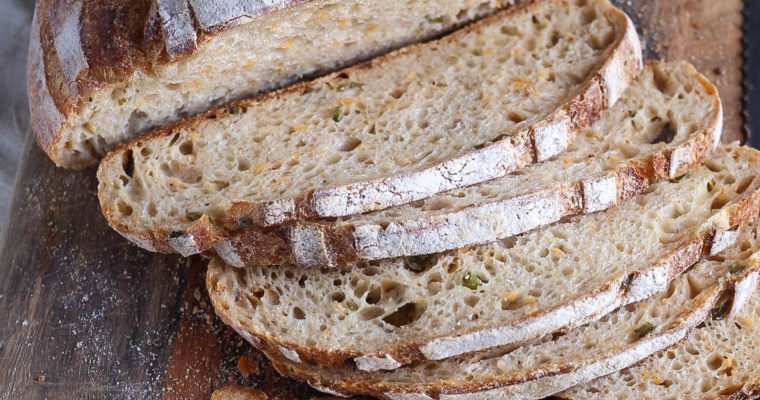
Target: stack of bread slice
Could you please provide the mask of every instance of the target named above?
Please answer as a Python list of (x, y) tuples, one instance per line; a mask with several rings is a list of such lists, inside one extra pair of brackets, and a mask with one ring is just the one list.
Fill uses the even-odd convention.
[[(423, 18), (413, 6), (404, 18), (419, 21), (417, 38), (429, 38), (472, 18), (489, 15), (436, 39), (408, 46), (313, 80), (241, 100), (154, 130), (115, 148), (102, 159), (98, 172), (101, 207), (111, 227), (146, 250), (210, 256), (207, 289), (218, 316), (269, 357), (277, 369), (327, 393), (401, 399), (672, 398), (749, 398), (760, 393), (760, 370), (755, 353), (760, 302), (755, 295), (760, 267), (760, 152), (736, 144), (720, 145), (723, 112), (716, 88), (687, 62), (642, 62), (639, 39), (630, 18), (605, 0), (539, 0), (429, 5)], [(272, 48), (249, 48), (234, 39), (258, 33), (274, 20), (282, 58), (293, 65), (277, 83), (268, 71), (231, 72), (234, 89), (217, 90), (217, 74), (201, 85), (200, 93), (186, 98), (188, 113), (295, 80), (303, 74), (341, 65), (411, 41), (409, 31), (378, 24), (381, 34), (370, 32), (366, 15), (379, 12), (381, 22), (403, 12), (377, 2), (335, 3), (317, 1), (271, 10), (218, 34), (240, 52), (229, 69), (236, 71), (249, 60), (272, 58)], [(67, 117), (41, 143), (58, 163), (77, 165), (95, 160), (140, 129), (135, 124), (98, 134), (87, 128), (94, 105), (88, 105)], [(288, 51), (293, 27), (283, 21), (323, 12), (351, 16), (356, 45), (316, 63), (313, 58), (327, 46), (320, 36), (303, 52)], [(171, 101), (145, 112), (144, 127), (177, 121), (179, 106)], [(183, 62), (190, 70), (208, 64), (216, 50), (203, 47)], [(118, 90), (133, 94), (156, 82), (138, 76)], [(129, 96), (125, 111), (103, 102), (116, 126), (135, 105)], [(325, 36), (344, 34), (325, 22)], [(179, 50), (166, 40), (164, 58)], [(203, 21), (202, 6), (189, 14)], [(173, 79), (188, 80), (186, 68)]]

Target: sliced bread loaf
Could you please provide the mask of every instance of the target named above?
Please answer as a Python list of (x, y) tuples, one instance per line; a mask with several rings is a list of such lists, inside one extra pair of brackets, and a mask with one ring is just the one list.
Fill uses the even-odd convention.
[[(236, 266), (292, 263), (305, 266), (334, 266), (351, 262), (427, 254), (503, 239), (574, 214), (600, 211), (643, 192), (654, 182), (678, 177), (702, 161), (719, 141), (722, 123), (721, 105), (715, 87), (687, 63), (655, 63), (649, 63), (612, 109), (606, 111), (592, 127), (579, 132), (571, 147), (558, 158), (526, 167), (518, 173), (473, 186), (436, 195), (422, 201), (368, 214), (347, 217), (333, 223), (300, 221), (275, 230), (252, 228), (215, 245), (216, 253), (229, 265)], [(181, 254), (190, 255), (204, 246), (189, 233), (178, 233), (169, 241)]]
[(755, 217), (760, 201), (760, 178), (756, 178), (760, 154), (750, 149), (733, 146), (718, 149), (711, 159), (678, 181), (662, 181), (648, 192), (603, 213), (583, 215), (505, 241), (418, 258), (401, 258), (350, 265), (329, 270), (306, 269), (287, 266), (277, 268), (255, 267), (242, 269), (230, 267), (217, 259), (210, 262), (206, 284), (218, 315), (254, 343), (261, 341), (276, 344), (289, 359), (344, 368), (350, 359), (362, 370), (393, 369), (416, 360), (439, 360), (463, 354), (519, 344), (551, 332), (595, 320), (624, 304), (639, 301), (665, 289), (670, 281), (705, 254), (715, 254), (729, 245), (736, 234), (730, 230)]
[(213, 244), (231, 229), (278, 224), (291, 219), (344, 216), (411, 202), (451, 189), (463, 187), (508, 174), (528, 164), (548, 159), (565, 150), (577, 129), (585, 127), (614, 102), (641, 67), (639, 41), (629, 18), (605, 0), (541, 0), (485, 18), (438, 41), (410, 47), (311, 82), (234, 104), (142, 137), (108, 155), (98, 169), (99, 195), (103, 211), (111, 226), (146, 249), (172, 251), (168, 238), (175, 231), (191, 232), (203, 242)]
[[(565, 332), (558, 332), (504, 353), (442, 361), (430, 361), (387, 372), (359, 372), (347, 370), (323, 369), (317, 366), (307, 366), (289, 361), (276, 351), (269, 350), (279, 370), (310, 381), (317, 387), (344, 394), (368, 394), (393, 399), (539, 399), (575, 385), (625, 368), (686, 338), (690, 331), (710, 317), (735, 314), (755, 291), (760, 263), (760, 241), (757, 236), (759, 224), (740, 229), (738, 235), (740, 244), (718, 260), (700, 262), (691, 270), (669, 284), (667, 290), (649, 299), (620, 308), (596, 322)], [(631, 398), (641, 398), (652, 392), (641, 392)], [(620, 397), (602, 395), (607, 399)], [(686, 398), (682, 392), (676, 392), (682, 398)]]
[(147, 128), (173, 122), (231, 100), (284, 86), (311, 74), (334, 70), (359, 60), (364, 60), (393, 48), (435, 36), (513, 2), (509, 0), (424, 0), (416, 1), (394, 0), (328, 0), (146, 1), (38, 0), (32, 27), (29, 52), (28, 75), (32, 129), (40, 145), (59, 166), (78, 167), (92, 166), (117, 144), (134, 136)]

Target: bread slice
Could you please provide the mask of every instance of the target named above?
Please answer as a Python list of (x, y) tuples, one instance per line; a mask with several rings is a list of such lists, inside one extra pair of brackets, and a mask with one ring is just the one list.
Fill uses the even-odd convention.
[[(216, 253), (229, 265), (236, 266), (292, 263), (303, 266), (318, 267), (341, 265), (351, 262), (435, 253), (506, 238), (574, 214), (600, 211), (645, 191), (652, 183), (664, 179), (674, 179), (700, 163), (719, 142), (722, 124), (721, 104), (715, 87), (686, 62), (664, 63), (651, 62), (629, 87), (613, 108), (603, 113), (596, 124), (580, 132), (568, 151), (556, 159), (524, 168), (520, 173), (466, 188), (436, 195), (419, 202), (373, 213), (347, 217), (334, 223), (300, 222), (277, 229), (249, 229), (215, 245)], [(170, 242), (181, 254), (192, 254), (197, 248), (181, 247), (186, 243), (199, 244), (187, 235), (177, 234)]]
[(103, 160), (98, 171), (100, 204), (111, 226), (144, 248), (170, 252), (169, 237), (174, 231), (190, 232), (196, 240), (212, 245), (230, 229), (275, 225), (292, 219), (344, 216), (416, 201), (453, 188), (464, 187), (507, 174), (533, 162), (546, 160), (565, 150), (576, 130), (586, 126), (616, 99), (641, 66), (639, 41), (629, 18), (605, 0), (542, 0), (520, 7), (500, 12), (439, 40), (408, 48), (317, 80), (238, 103), (158, 131), (117, 149)]
[(692, 332), (688, 339), (632, 367), (568, 390), (557, 395), (556, 399), (629, 399), (658, 399), (666, 400), (689, 399), (753, 399), (760, 395), (760, 363), (758, 359), (760, 314), (760, 296), (754, 295), (739, 311), (732, 306), (730, 310), (732, 315), (720, 316), (724, 308), (715, 309), (717, 317), (709, 318)]
[(643, 299), (665, 289), (670, 281), (705, 254), (715, 254), (729, 245), (736, 236), (732, 230), (755, 217), (760, 204), (760, 178), (756, 177), (760, 154), (751, 149), (734, 146), (718, 149), (710, 160), (678, 181), (662, 181), (648, 192), (603, 213), (583, 215), (505, 241), (414, 259), (400, 258), (324, 270), (289, 267), (232, 268), (215, 258), (208, 267), (207, 286), (217, 314), (252, 342), (273, 342), (290, 360), (344, 368), (349, 360), (361, 370), (394, 369), (413, 361), (436, 360), (522, 343), (552, 332), (595, 320), (620, 306)]
[(32, 128), (40, 145), (58, 165), (73, 167), (91, 166), (118, 144), (153, 126), (165, 125), (229, 101), (285, 86), (306, 76), (334, 70), (409, 43), (431, 38), (507, 5), (513, 4), (513, 0), (386, 1), (382, 0), (341, 1), (335, 0), (142, 1), (38, 0), (32, 27), (28, 66), (28, 82)]
[[(268, 350), (279, 370), (297, 376), (333, 393), (360, 393), (392, 399), (538, 399), (575, 385), (629, 366), (686, 338), (693, 329), (710, 317), (735, 314), (756, 290), (760, 265), (760, 242), (757, 237), (759, 224), (739, 230), (739, 247), (732, 249), (722, 259), (700, 262), (689, 272), (670, 283), (667, 290), (649, 299), (618, 309), (600, 320), (567, 332), (558, 332), (504, 353), (442, 361), (430, 361), (392, 371), (364, 373), (345, 370), (322, 369), (317, 366), (305, 366), (289, 361), (276, 351)], [(654, 393), (643, 390), (630, 398), (638, 399)], [(598, 398), (619, 399), (615, 394), (606, 393)], [(675, 391), (682, 398), (694, 398)]]

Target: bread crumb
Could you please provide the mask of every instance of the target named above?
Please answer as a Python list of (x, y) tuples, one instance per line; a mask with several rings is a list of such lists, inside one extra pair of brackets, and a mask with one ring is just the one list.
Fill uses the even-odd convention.
[(240, 373), (246, 378), (250, 375), (260, 373), (259, 368), (257, 364), (250, 358), (244, 355), (241, 355), (238, 361), (237, 367)]

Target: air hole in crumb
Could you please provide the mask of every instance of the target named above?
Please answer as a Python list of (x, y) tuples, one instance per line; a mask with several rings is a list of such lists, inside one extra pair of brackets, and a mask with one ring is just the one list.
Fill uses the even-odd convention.
[(464, 300), (464, 303), (470, 307), (475, 307), (478, 303), (480, 299), (480, 297), (473, 295), (469, 295), (471, 296), (466, 296)]
[(174, 145), (177, 141), (179, 138), (179, 133), (176, 133), (172, 138), (169, 143), (169, 145), (170, 147)]
[(671, 143), (673, 139), (674, 139), (676, 135), (676, 131), (672, 127), (671, 123), (665, 123), (661, 128), (657, 136), (650, 142), (651, 144), (662, 143)]
[(327, 163), (328, 165), (332, 165), (338, 163), (342, 158), (340, 155), (336, 154), (334, 154), (327, 159)]
[(381, 299), (382, 295), (382, 291), (380, 287), (376, 285), (373, 285), (370, 289), (365, 300), (368, 304), (374, 304), (378, 303)]
[(295, 307), (293, 310), (293, 317), (299, 320), (304, 320), (305, 318), (305, 314), (303, 310), (298, 307)]
[(503, 26), (500, 28), (500, 32), (505, 35), (510, 36), (516, 36), (520, 35), (520, 32), (517, 27), (513, 26)]
[(706, 360), (706, 364), (709, 369), (714, 371), (719, 369), (723, 364), (723, 356), (722, 356), (718, 354), (713, 354)]
[(668, 75), (659, 69), (656, 68), (652, 70), (653, 72), (653, 79), (656, 86), (658, 90), (662, 92), (667, 94), (668, 84)]
[(143, 147), (140, 151), (140, 155), (144, 157), (147, 157), (151, 155), (152, 153), (152, 149), (145, 147)]
[(358, 147), (362, 142), (361, 140), (354, 138), (345, 138), (342, 142), (337, 149), (344, 152), (352, 151)]
[(212, 182), (215, 186), (217, 191), (221, 190), (229, 186), (231, 182), (227, 181), (214, 181)]
[(403, 95), (405, 94), (405, 90), (400, 88), (395, 88), (390, 92), (390, 96), (394, 98), (394, 99), (398, 99)]
[(726, 204), (728, 204), (730, 200), (730, 196), (728, 195), (724, 192), (723, 192), (715, 198), (711, 204), (711, 210), (715, 210), (723, 208)]
[(354, 287), (354, 293), (355, 297), (360, 298), (367, 292), (369, 285), (368, 281), (367, 281), (363, 279), (360, 281), (358, 279), (354, 279), (354, 277), (351, 278), (350, 285), (352, 287)]
[(345, 294), (342, 292), (336, 292), (331, 295), (331, 299), (336, 302), (341, 302), (345, 300)]
[(384, 311), (381, 307), (375, 306), (371, 306), (373, 307), (368, 307), (363, 309), (360, 313), (360, 317), (364, 320), (370, 320), (375, 319), (382, 315)]
[(134, 168), (134, 160), (132, 150), (127, 150), (129, 151), (124, 152), (122, 158), (122, 163), (123, 169), (126, 175), (131, 178), (133, 176)]
[(393, 326), (400, 327), (411, 323), (417, 320), (427, 308), (427, 304), (419, 303), (406, 303), (391, 314), (383, 318), (383, 321)]
[(188, 155), (193, 154), (194, 148), (194, 143), (190, 140), (184, 142), (179, 146), (179, 150), (182, 155)]
[(519, 113), (513, 112), (509, 112), (507, 116), (508, 116), (509, 120), (515, 123), (519, 123), (524, 121), (525, 120), (524, 116), (520, 115)]
[(743, 194), (748, 188), (754, 180), (754, 176), (749, 176), (744, 178), (743, 178), (737, 186), (736, 191), (737, 194)]
[(118, 205), (118, 209), (121, 214), (125, 216), (129, 216), (132, 215), (133, 211), (132, 207), (124, 202), (125, 201), (119, 201)]
[(264, 293), (266, 297), (265, 298), (273, 305), (279, 305), (280, 303), (280, 296), (275, 292), (271, 290), (265, 290)]
[(559, 43), (560, 37), (559, 33), (557, 32), (553, 32), (551, 37), (550, 40), (550, 47), (554, 47)]
[(237, 169), (240, 171), (246, 171), (250, 169), (251, 167), (251, 165), (249, 161), (247, 160), (238, 160), (238, 162)]

